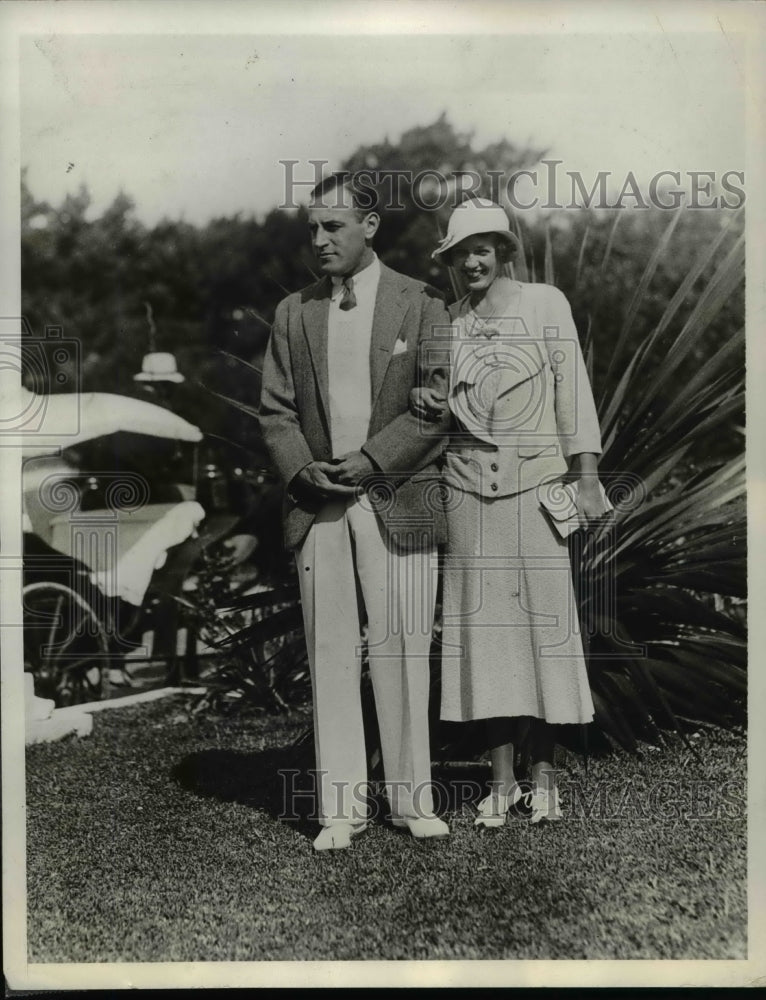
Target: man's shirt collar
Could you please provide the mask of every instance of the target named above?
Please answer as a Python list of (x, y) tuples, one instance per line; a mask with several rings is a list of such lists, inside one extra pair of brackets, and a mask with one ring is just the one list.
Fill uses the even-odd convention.
[[(366, 267), (352, 276), (353, 288), (355, 294), (362, 293), (367, 289), (372, 287), (374, 283), (378, 281), (380, 273), (380, 260), (373, 251), (373, 258), (370, 264)], [(331, 299), (336, 299), (342, 292), (344, 277), (332, 275), (332, 288)]]

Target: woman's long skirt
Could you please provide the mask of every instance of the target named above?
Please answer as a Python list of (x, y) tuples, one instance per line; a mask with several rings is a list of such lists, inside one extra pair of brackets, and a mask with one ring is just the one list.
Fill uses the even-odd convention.
[(447, 513), (448, 541), (444, 567), (442, 681), (441, 718), (446, 721), (462, 721), (507, 716), (532, 716), (554, 723), (585, 723), (593, 719), (593, 704), (589, 688), (572, 583), (567, 542), (555, 531), (538, 502), (536, 489), (495, 499), (459, 492)]

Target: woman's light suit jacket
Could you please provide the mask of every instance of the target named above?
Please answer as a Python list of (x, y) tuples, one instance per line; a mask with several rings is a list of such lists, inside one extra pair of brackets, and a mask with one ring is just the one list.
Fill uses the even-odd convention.
[(503, 315), (479, 320), (470, 309), (467, 297), (453, 305), (449, 352), (449, 406), (457, 424), (445, 455), (444, 480), (455, 488), (488, 497), (501, 497), (521, 492), (567, 473), (569, 456), (580, 453), (601, 453), (601, 440), (595, 404), (571, 311), (565, 296), (555, 287), (544, 284), (514, 282), (513, 294)]

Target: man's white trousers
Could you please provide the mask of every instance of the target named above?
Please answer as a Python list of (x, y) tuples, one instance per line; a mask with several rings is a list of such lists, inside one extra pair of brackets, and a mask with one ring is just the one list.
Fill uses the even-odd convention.
[(380, 524), (365, 497), (331, 502), (323, 507), (296, 556), (312, 681), (315, 743), (320, 823), (357, 822), (367, 817), (365, 798), (368, 782), (360, 689), (362, 644), (360, 626), (366, 615), (369, 662), (381, 742), (387, 795), (394, 816), (415, 816), (432, 813), (428, 719), (429, 657), (437, 580), (436, 549), (400, 554), (387, 547)]

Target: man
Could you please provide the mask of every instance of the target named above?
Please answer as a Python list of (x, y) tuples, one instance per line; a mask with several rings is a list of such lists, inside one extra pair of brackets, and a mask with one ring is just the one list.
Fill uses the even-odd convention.
[(367, 774), (360, 690), (360, 620), (366, 615), (369, 658), (392, 822), (419, 838), (448, 836), (448, 826), (432, 813), (428, 727), (429, 651), (435, 599), (435, 545), (444, 526), (433, 499), (438, 491), (438, 473), (432, 463), (439, 452), (446, 423), (427, 430), (408, 412), (409, 393), (416, 384), (428, 341), (450, 324), (441, 294), (382, 265), (371, 246), (380, 221), (368, 189), (357, 189), (352, 178), (333, 175), (314, 188), (309, 207), (309, 226), (322, 280), (279, 303), (265, 359), (259, 417), (266, 444), (285, 487), (285, 541), (296, 553), (312, 682), (320, 833), (313, 845), (318, 850), (345, 848), (367, 825), (365, 790)]

